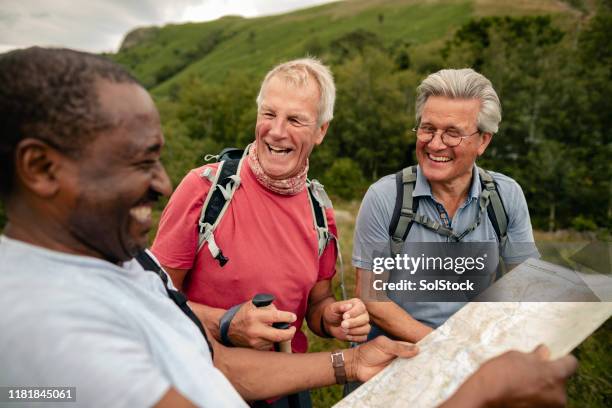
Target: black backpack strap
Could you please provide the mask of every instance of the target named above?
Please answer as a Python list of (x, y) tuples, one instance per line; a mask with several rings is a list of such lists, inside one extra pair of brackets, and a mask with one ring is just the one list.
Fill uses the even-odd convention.
[(490, 201), (487, 207), (487, 213), (496, 233), (498, 242), (503, 245), (507, 239), (508, 217), (496, 183), (490, 173), (485, 170), (478, 167), (478, 170), (483, 191), (488, 190), (490, 194), (489, 199)]
[(309, 198), (310, 198), (314, 216), (316, 227), (326, 227), (327, 223), (325, 214), (323, 209), (319, 202), (314, 195), (312, 189), (308, 187)]
[(209, 191), (202, 208), (198, 226), (199, 235), (198, 250), (202, 248), (204, 243), (208, 243), (208, 249), (221, 266), (225, 265), (229, 259), (225, 257), (222, 251), (217, 245), (214, 238), (214, 231), (221, 220), (230, 203), (234, 193), (240, 185), (240, 179), (239, 175), (240, 169), (245, 158), (238, 159), (230, 159), (221, 161), (214, 177)]
[(169, 297), (180, 309), (198, 328), (202, 334), (207, 344), (212, 358), (214, 358), (214, 353), (203, 326), (201, 322), (192, 310), (187, 303), (187, 299), (184, 294), (168, 287), (168, 277), (159, 264), (151, 257), (146, 250), (142, 250), (134, 257), (146, 271), (150, 271), (156, 273), (161, 279)]
[(410, 166), (396, 173), (395, 177), (396, 183), (396, 200), (394, 209), (389, 228), (391, 252), (392, 257), (401, 252), (404, 242), (412, 226), (418, 207), (419, 200), (413, 198), (413, 193), (416, 182), (416, 176), (417, 166)]
[(211, 187), (210, 199), (207, 196), (208, 202), (205, 206), (202, 221), (213, 225), (217, 220), (227, 200), (226, 196), (223, 194), (223, 190), (218, 188), (218, 186), (226, 187), (231, 186), (235, 181), (229, 177), (237, 174), (238, 166), (240, 161), (238, 158), (221, 162), (217, 172), (218, 176), (215, 188)]

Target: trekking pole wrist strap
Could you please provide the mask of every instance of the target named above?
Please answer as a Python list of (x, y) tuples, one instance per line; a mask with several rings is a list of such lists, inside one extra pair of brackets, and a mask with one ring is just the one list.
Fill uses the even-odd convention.
[(321, 337), (328, 338), (334, 338), (334, 336), (326, 329), (324, 319), (324, 315), (322, 312), (320, 322), (320, 329), (323, 336)]
[(229, 338), (228, 333), (229, 335), (229, 330), (232, 320), (242, 305), (242, 303), (234, 306), (227, 310), (221, 317), (219, 321), (220, 339), (222, 344), (228, 347), (234, 347)]

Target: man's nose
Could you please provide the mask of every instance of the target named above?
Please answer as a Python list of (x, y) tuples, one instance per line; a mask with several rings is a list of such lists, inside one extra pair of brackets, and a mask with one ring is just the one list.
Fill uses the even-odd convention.
[(169, 196), (172, 192), (172, 185), (168, 175), (165, 169), (160, 162), (159, 165), (154, 175), (152, 183), (152, 188), (157, 192), (164, 196)]
[(432, 148), (433, 149), (441, 150), (447, 147), (442, 138), (445, 131), (444, 129), (436, 129), (431, 140), (428, 143), (428, 147)]
[(284, 136), (286, 132), (286, 122), (283, 118), (277, 117), (276, 117), (272, 120), (271, 127), (269, 133), (271, 136), (280, 138)]

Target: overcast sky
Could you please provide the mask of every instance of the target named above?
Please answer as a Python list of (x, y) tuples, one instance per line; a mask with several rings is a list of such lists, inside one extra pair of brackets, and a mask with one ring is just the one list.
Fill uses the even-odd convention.
[(136, 27), (192, 21), (210, 21), (225, 15), (239, 15), (247, 17), (276, 14), (329, 2), (333, 0), (92, 0), (0, 0), (0, 52), (15, 48), (27, 47), (32, 45), (69, 47), (92, 52), (117, 51), (125, 34)]

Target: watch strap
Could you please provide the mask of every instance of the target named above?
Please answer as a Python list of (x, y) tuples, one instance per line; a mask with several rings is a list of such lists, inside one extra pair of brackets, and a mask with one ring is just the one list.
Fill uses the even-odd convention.
[(327, 331), (325, 326), (323, 313), (321, 314), (320, 325), (320, 329), (323, 336), (321, 337), (329, 338), (333, 338), (333, 335), (331, 334)]
[(232, 307), (225, 312), (219, 320), (220, 340), (222, 344), (228, 347), (234, 347), (230, 340), (228, 336), (229, 328), (232, 320), (242, 305), (243, 304), (239, 304)]
[(347, 381), (347, 377), (343, 352), (340, 350), (336, 350), (331, 353), (331, 360), (337, 384), (345, 384)]

